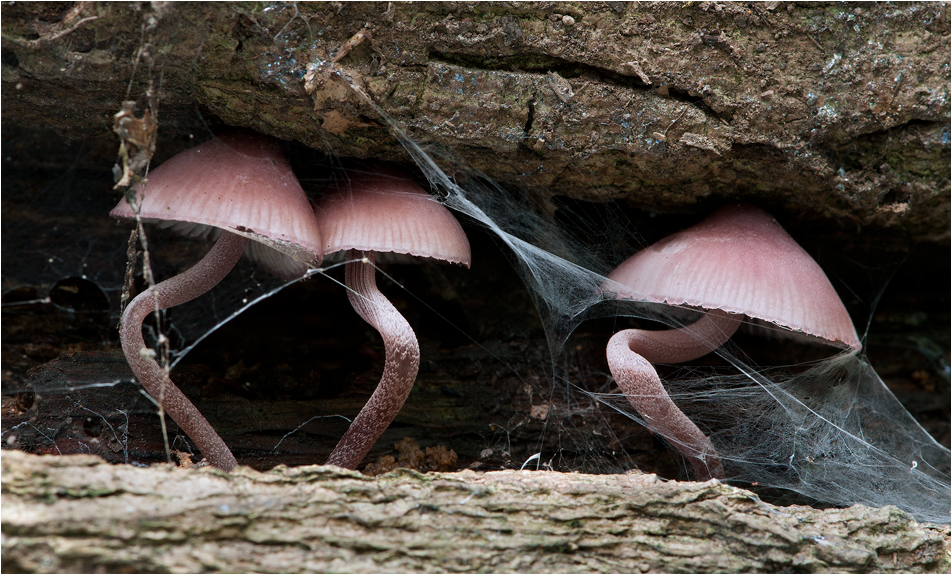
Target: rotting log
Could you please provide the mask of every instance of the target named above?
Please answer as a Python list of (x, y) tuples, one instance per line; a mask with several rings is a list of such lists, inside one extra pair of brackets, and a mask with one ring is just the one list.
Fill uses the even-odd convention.
[[(638, 221), (638, 232), (659, 239), (681, 225), (667, 213), (699, 218), (724, 201), (746, 198), (772, 210), (804, 238), (845, 251), (866, 246), (903, 250), (920, 241), (930, 248), (899, 300), (912, 304), (873, 317), (870, 359), (902, 381), (935, 436), (948, 445), (948, 380), (933, 374), (915, 349), (904, 348), (902, 361), (882, 358), (909, 342), (899, 337), (876, 349), (875, 334), (944, 320), (937, 363), (947, 365), (949, 170), (948, 118), (949, 4), (723, 3), (380, 3), (3, 3), (3, 118), (5, 141), (4, 227), (43, 232), (4, 239), (4, 298), (9, 277), (41, 300), (60, 277), (38, 279), (10, 265), (24, 254), (62, 255), (54, 245), (118, 239), (116, 250), (82, 254), (82, 270), (122, 269), (126, 233), (104, 217), (76, 207), (118, 201), (109, 195), (117, 144), (110, 127), (125, 98), (147, 107), (149, 80), (154, 83), (159, 115), (157, 163), (225, 125), (247, 127), (297, 143), (297, 151), (409, 161), (378, 115), (333, 81), (307, 92), (308, 65), (325, 62), (362, 29), (371, 33), (339, 63), (418, 142), (445, 147), (510, 190), (526, 190), (545, 203), (555, 196), (623, 204), (661, 216)], [(392, 531), (404, 517), (361, 524), (373, 501), (402, 501), (405, 516), (432, 521), (427, 505), (440, 491), (430, 487), (423, 503), (402, 498), (446, 478), (449, 501), (462, 502), (485, 482), (511, 497), (507, 506), (465, 509), (450, 516), (465, 529), (484, 514), (492, 523), (472, 564), (494, 570), (723, 570), (709, 550), (769, 542), (746, 550), (750, 570), (948, 570), (948, 552), (916, 541), (948, 538), (948, 529), (918, 526), (894, 510), (772, 511), (730, 487), (667, 483), (651, 502), (620, 518), (617, 506), (579, 520), (606, 531), (574, 540), (565, 527), (500, 543), (498, 534), (527, 500), (549, 496), (526, 483), (526, 477), (623, 485), (637, 476), (476, 475), (432, 476), (401, 474), (380, 481), (311, 468), (235, 475), (104, 466), (89, 459), (37, 460), (4, 450), (4, 569), (94, 570), (323, 570), (307, 553), (329, 558), (323, 569), (360, 570), (364, 565), (423, 570), (439, 564), (427, 546), (441, 531)], [(455, 273), (457, 323), (479, 331), (488, 349), (471, 349), (434, 329), (422, 336), (431, 365), (380, 452), (406, 434), (459, 449), (464, 465), (515, 467), (538, 448), (539, 432), (574, 417), (527, 384), (551, 368), (530, 299), (506, 270), (505, 256), (482, 252), (470, 276)], [(218, 341), (189, 354), (195, 382), (183, 381), (245, 448), (250, 465), (320, 461), (337, 437), (323, 429), (274, 456), (270, 448), (307, 415), (355, 410), (380, 371), (364, 356), (346, 373), (333, 373), (325, 363), (301, 360), (318, 345), (288, 344), (270, 327), (249, 336), (224, 328)], [(87, 450), (96, 445), (118, 462), (139, 450), (163, 457), (154, 409), (98, 404), (113, 390), (88, 388), (82, 403), (69, 394), (19, 410), (17, 400), (4, 398), (4, 440), (10, 439), (8, 423), (39, 428), (36, 451)], [(79, 350), (115, 351), (115, 300), (91, 313), (47, 305), (37, 312), (4, 307), (3, 384), (23, 384), (28, 369)], [(656, 465), (658, 445), (620, 416), (609, 427), (579, 426), (605, 453), (581, 452), (587, 463), (606, 469), (616, 450), (645, 451)], [(78, 540), (14, 526), (14, 510), (49, 512), (90, 504), (64, 532), (86, 534)], [(180, 500), (183, 515), (149, 515), (149, 505), (170, 505), (164, 482), (184, 489), (189, 479), (224, 492), (218, 504)], [(336, 490), (331, 514), (348, 536), (320, 547), (321, 520), (307, 521), (318, 480)], [(264, 533), (249, 527), (270, 508), (229, 515), (258, 488), (272, 490), (282, 524)], [(127, 497), (134, 510), (116, 539), (93, 539), (112, 528), (94, 511), (112, 497)], [(325, 342), (333, 359), (354, 360), (368, 335), (358, 326)], [(328, 340), (348, 307), (331, 304), (298, 329)], [(185, 242), (154, 244), (155, 261), (172, 269), (195, 261)], [(260, 395), (291, 379), (286, 396), (347, 384), (330, 396), (274, 402)], [(594, 328), (579, 337), (598, 383), (597, 351), (610, 332)], [(358, 538), (369, 525), (400, 541), (363, 546)], [(672, 536), (708, 527), (702, 551), (677, 546), (699, 540)], [(550, 432), (542, 451), (563, 457), (563, 438)], [(616, 531), (646, 515), (644, 507), (661, 509), (662, 518)], [(310, 301), (330, 302), (331, 288), (310, 285)], [(703, 519), (706, 507), (736, 509), (728, 518)], [(310, 531), (288, 544), (298, 512)], [(85, 487), (88, 473), (104, 474), (111, 487)], [(655, 548), (669, 552), (668, 563), (640, 561)], [(42, 503), (7, 488), (47, 490)], [(442, 418), (465, 431), (447, 440)], [(68, 214), (47, 212), (38, 199), (68, 208)], [(268, 347), (266, 361), (237, 361)], [(24, 168), (11, 195), (10, 167)], [(584, 552), (616, 552), (618, 564)], [(98, 430), (93, 408), (115, 429)], [(756, 533), (743, 526), (777, 520)], [(418, 293), (437, 290), (417, 277)], [(490, 462), (478, 458), (487, 446), (495, 449)], [(499, 359), (516, 367), (500, 376)], [(807, 536), (792, 529), (818, 525)], [(464, 533), (453, 545), (473, 544)]]
[(51, 457), (4, 451), (2, 462), (2, 565), (4, 572), (439, 572), (885, 572), (949, 572), (949, 527), (920, 524), (896, 508), (871, 509), (861, 506), (826, 511), (797, 506), (780, 508), (763, 503), (754, 494), (715, 482), (679, 483), (641, 474), (601, 476), (525, 471), (430, 473), (399, 471), (375, 478), (327, 466), (279, 468), (263, 474), (244, 467), (229, 475), (210, 468), (189, 470), (160, 465), (147, 468), (108, 464), (93, 456)]
[[(760, 205), (814, 222), (875, 234), (888, 229), (881, 242), (948, 239), (949, 201), (949, 3), (866, 4), (701, 2), (697, 3), (466, 3), (330, 3), (140, 3), (10, 4), (3, 5), (3, 122), (34, 128), (47, 127), (74, 140), (103, 132), (126, 99), (141, 100), (152, 85), (162, 138), (202, 133), (202, 121), (246, 127), (342, 156), (408, 159), (377, 113), (326, 70), (332, 60), (416, 141), (445, 147), (506, 186), (589, 200), (623, 199), (644, 210), (694, 212), (733, 198), (755, 198)], [(161, 155), (167, 157), (188, 143), (174, 137)]]

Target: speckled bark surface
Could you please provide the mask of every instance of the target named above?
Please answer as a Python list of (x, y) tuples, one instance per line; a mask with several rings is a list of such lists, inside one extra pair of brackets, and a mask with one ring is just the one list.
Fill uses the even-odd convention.
[[(728, 199), (754, 198), (763, 206), (843, 229), (860, 229), (883, 240), (947, 240), (949, 216), (949, 7), (941, 3), (843, 5), (834, 3), (452, 3), (178, 4), (86, 4), (69, 11), (68, 7), (5, 5), (3, 45), (4, 120), (28, 126), (48, 126), (73, 139), (103, 130), (123, 99), (140, 97), (148, 77), (160, 84), (161, 125), (165, 135), (192, 129), (195, 107), (228, 124), (248, 127), (342, 155), (407, 160), (376, 114), (336, 80), (309, 91), (303, 87), (307, 73), (326, 64), (356, 32), (364, 30), (367, 37), (338, 62), (385, 112), (403, 124), (417, 141), (446, 145), (473, 166), (506, 185), (579, 198), (627, 198), (634, 206), (663, 211), (702, 211)], [(147, 47), (155, 67), (145, 66), (140, 48)]]
[(947, 572), (949, 565), (949, 527), (921, 525), (892, 507), (876, 510), (860, 507), (821, 511), (805, 507), (775, 508), (758, 500), (753, 494), (717, 483), (664, 482), (652, 475), (599, 476), (543, 472), (445, 473), (422, 474), (400, 470), (374, 479), (331, 467), (305, 467), (260, 473), (241, 467), (231, 476), (217, 471), (111, 466), (89, 455), (60, 458), (3, 453), (3, 568), (5, 572), (121, 571), (152, 572), (756, 572)]

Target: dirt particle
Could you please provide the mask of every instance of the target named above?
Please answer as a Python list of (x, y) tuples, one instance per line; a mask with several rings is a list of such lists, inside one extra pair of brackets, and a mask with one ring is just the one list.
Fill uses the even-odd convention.
[(452, 450), (440, 445), (429, 447), (424, 451), (414, 439), (407, 437), (393, 445), (398, 454), (397, 460), (391, 455), (380, 457), (376, 463), (368, 464), (364, 470), (364, 474), (374, 476), (386, 473), (398, 468), (414, 469), (422, 472), (437, 471), (457, 471), (457, 454)]

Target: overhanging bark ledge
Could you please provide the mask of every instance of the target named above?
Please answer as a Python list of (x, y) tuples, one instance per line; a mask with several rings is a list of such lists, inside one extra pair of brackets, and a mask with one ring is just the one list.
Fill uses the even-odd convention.
[[(162, 127), (165, 134), (200, 131), (196, 107), (213, 119), (253, 129), (341, 155), (407, 160), (399, 144), (365, 107), (336, 82), (308, 96), (303, 86), (307, 70), (335, 58), (415, 140), (447, 147), (504, 185), (583, 199), (625, 199), (637, 207), (662, 211), (703, 211), (729, 200), (745, 199), (810, 220), (885, 230), (884, 244), (896, 239), (948, 241), (949, 188), (949, 9), (947, 3), (878, 4), (859, 6), (794, 3), (751, 7), (742, 3), (464, 3), (410, 3), (296, 4), (265, 9), (242, 3), (132, 5), (120, 3), (80, 4), (64, 15), (51, 7), (4, 5), (3, 51), (4, 121), (32, 127), (49, 126), (74, 139), (98, 133), (132, 86), (132, 97), (142, 94), (146, 80), (161, 78)], [(145, 69), (139, 57), (146, 46), (155, 59), (155, 69)], [(552, 89), (553, 76), (569, 84), (568, 91)]]

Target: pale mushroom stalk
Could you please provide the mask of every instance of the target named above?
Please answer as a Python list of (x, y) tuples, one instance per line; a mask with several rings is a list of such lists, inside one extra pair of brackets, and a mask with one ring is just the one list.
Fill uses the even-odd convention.
[(400, 411), (411, 391), (419, 369), (420, 351), (415, 333), (407, 321), (377, 287), (375, 278), (374, 251), (347, 250), (348, 262), (345, 267), (345, 283), (348, 288), (348, 296), (354, 310), (380, 333), (384, 343), (386, 356), (384, 372), (378, 386), (329, 457), (326, 463), (352, 469), (357, 466)]
[(149, 395), (161, 403), (162, 408), (182, 429), (192, 440), (205, 458), (216, 467), (229, 471), (237, 465), (236, 459), (222, 439), (190, 400), (172, 383), (167, 374), (154, 359), (148, 356), (142, 333), (142, 323), (150, 313), (182, 304), (199, 297), (214, 287), (233, 269), (245, 250), (249, 239), (223, 230), (219, 239), (203, 259), (186, 271), (151, 287), (133, 299), (123, 314), (120, 333), (123, 351), (132, 370)]
[(709, 311), (706, 316), (692, 325), (680, 329), (657, 332), (622, 332), (611, 339), (607, 352), (611, 372), (635, 408), (645, 417), (650, 428), (667, 437), (690, 461), (700, 479), (724, 478), (721, 462), (707, 437), (671, 402), (650, 362), (677, 362), (695, 359), (717, 348), (733, 334), (744, 317), (768, 322), (810, 341), (857, 350), (862, 346), (845, 306), (818, 264), (789, 236), (771, 215), (751, 205), (734, 204), (723, 207), (697, 225), (663, 239), (629, 258), (609, 274), (606, 289), (617, 292), (619, 297), (670, 305), (688, 306)]
[(691, 325), (678, 329), (655, 331), (632, 329), (622, 330), (611, 338), (607, 347), (607, 358), (612, 375), (631, 404), (646, 420), (650, 429), (668, 439), (690, 462), (699, 480), (724, 479), (722, 463), (708, 438), (673, 402), (664, 387), (652, 363), (676, 363), (696, 359), (716, 349), (730, 338), (737, 329), (743, 316), (713, 310)]
[(212, 139), (173, 157), (149, 173), (148, 180), (133, 187), (135, 199), (125, 198), (109, 213), (114, 218), (141, 223), (156, 223), (192, 237), (211, 238), (221, 235), (219, 241), (200, 263), (177, 277), (150, 288), (131, 304), (124, 315), (121, 336), (127, 360), (146, 389), (193, 440), (208, 460), (224, 469), (232, 469), (237, 463), (222, 440), (156, 363), (143, 355), (142, 320), (156, 309), (165, 309), (193, 299), (208, 291), (228, 274), (244, 251), (265, 269), (285, 279), (299, 278), (322, 261), (320, 231), (307, 197), (276, 141), (251, 133), (228, 133)]
[(365, 171), (354, 171), (327, 190), (314, 208), (324, 243), (323, 254), (346, 252), (348, 259), (345, 269), (345, 279), (351, 304), (361, 317), (376, 328), (384, 340), (386, 357), (383, 376), (369, 401), (359, 413), (332, 453), (327, 463), (354, 469), (394, 419), (408, 397), (419, 369), (420, 351), (414, 332), (406, 321), (375, 286), (375, 253), (394, 253), (469, 266), (471, 258), (469, 242), (462, 228), (450, 211), (407, 176), (394, 170), (379, 166)]

